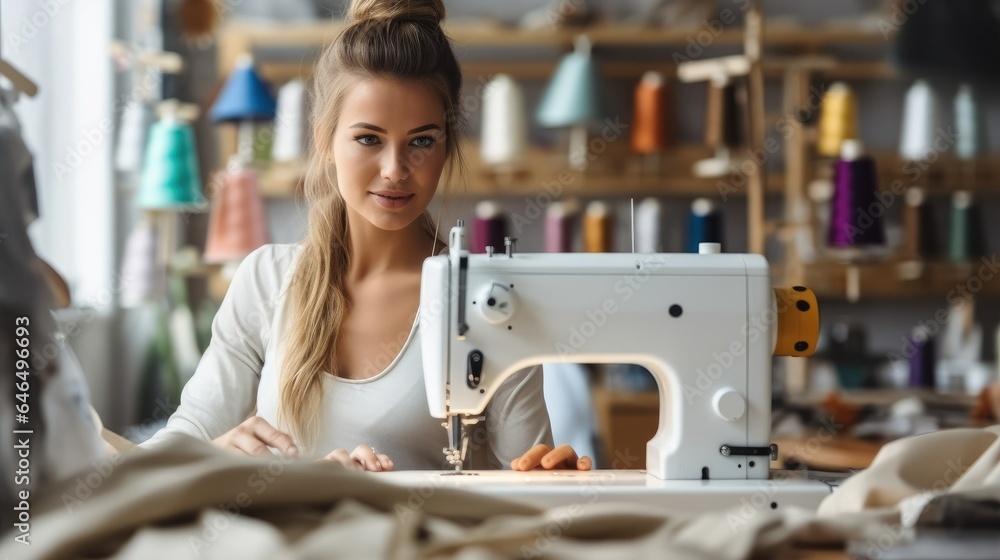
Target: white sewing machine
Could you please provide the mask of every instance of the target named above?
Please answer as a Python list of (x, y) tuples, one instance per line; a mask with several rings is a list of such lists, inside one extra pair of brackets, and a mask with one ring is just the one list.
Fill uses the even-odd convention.
[(773, 509), (782, 503), (814, 508), (830, 491), (829, 485), (819, 481), (771, 476), (769, 461), (777, 453), (770, 441), (771, 411), (771, 361), (773, 355), (810, 355), (818, 338), (818, 310), (814, 294), (802, 287), (772, 290), (768, 263), (762, 255), (720, 254), (718, 244), (701, 244), (701, 254), (513, 254), (509, 239), (504, 253), (469, 255), (462, 221), (450, 233), (450, 255), (427, 258), (422, 271), (420, 329), (427, 395), (431, 415), (445, 419), (450, 445), (443, 451), (459, 472), (467, 445), (464, 424), (477, 421), (499, 385), (510, 375), (529, 366), (547, 363), (632, 363), (646, 367), (656, 379), (660, 395), (659, 429), (648, 445), (646, 471), (541, 472), (522, 473), (502, 472), (395, 474), (397, 480), (412, 484), (425, 477), (450, 476), (444, 485), (487, 491), (546, 506), (578, 498), (571, 486), (600, 486), (607, 498), (660, 504), (683, 495), (686, 512), (741, 504), (740, 500), (765, 493)]

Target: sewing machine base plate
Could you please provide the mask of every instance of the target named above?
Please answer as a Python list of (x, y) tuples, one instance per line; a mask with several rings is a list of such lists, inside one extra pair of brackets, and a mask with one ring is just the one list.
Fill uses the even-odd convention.
[(772, 471), (772, 478), (767, 480), (660, 480), (641, 470), (596, 470), (587, 472), (571, 471), (535, 471), (525, 472), (503, 471), (407, 471), (376, 473), (379, 479), (426, 493), (428, 489), (449, 488), (471, 491), (543, 508), (591, 504), (624, 503), (663, 508), (671, 513), (694, 514), (736, 507), (747, 514), (793, 507), (815, 510), (823, 499), (829, 495), (843, 476), (825, 474), (818, 476), (796, 471)]

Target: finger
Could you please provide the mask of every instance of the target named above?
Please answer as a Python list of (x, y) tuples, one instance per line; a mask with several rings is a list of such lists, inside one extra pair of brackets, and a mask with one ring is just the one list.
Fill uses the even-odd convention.
[(373, 449), (367, 445), (360, 445), (350, 454), (351, 458), (358, 462), (363, 466), (365, 470), (376, 472), (381, 471), (382, 467)]
[(583, 456), (577, 461), (576, 466), (577, 470), (588, 471), (592, 469), (593, 464), (591, 459), (587, 456)]
[(274, 428), (263, 418), (257, 417), (258, 420), (253, 422), (252, 426), (255, 435), (262, 441), (269, 446), (277, 449), (287, 456), (294, 457), (298, 457), (298, 450), (290, 436)]
[(340, 464), (344, 467), (350, 470), (361, 470), (361, 466), (343, 449), (336, 449), (325, 457), (327, 459)]
[(571, 446), (564, 444), (557, 447), (542, 458), (541, 463), (542, 467), (548, 470), (568, 467), (575, 468), (578, 458), (577, 454)]
[(388, 456), (384, 454), (377, 454), (376, 456), (382, 466), (383, 470), (391, 470), (394, 468), (394, 464)]
[(538, 444), (531, 449), (519, 458), (517, 459), (518, 465), (517, 470), (525, 471), (530, 470), (540, 465), (542, 459), (551, 449), (545, 444)]
[(269, 453), (266, 445), (253, 433), (239, 432), (233, 436), (233, 446), (237, 449), (248, 455), (255, 456), (268, 455)]

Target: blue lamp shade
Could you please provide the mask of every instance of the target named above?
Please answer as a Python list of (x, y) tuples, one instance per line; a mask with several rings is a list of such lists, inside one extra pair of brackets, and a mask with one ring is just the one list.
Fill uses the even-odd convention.
[(611, 114), (610, 106), (603, 88), (603, 82), (598, 69), (589, 53), (578, 50), (567, 55), (560, 63), (542, 98), (536, 114), (536, 119), (539, 124), (546, 127), (556, 127), (569, 126), (599, 122)]
[(213, 122), (260, 120), (270, 120), (274, 118), (276, 113), (276, 103), (267, 85), (254, 71), (252, 60), (247, 56), (239, 62), (225, 84), (218, 98), (211, 108), (210, 113)]

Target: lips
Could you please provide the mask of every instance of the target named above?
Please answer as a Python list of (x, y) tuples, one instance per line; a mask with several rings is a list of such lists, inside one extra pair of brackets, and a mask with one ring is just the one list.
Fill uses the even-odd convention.
[(406, 205), (413, 200), (416, 194), (397, 190), (381, 190), (383, 191), (371, 192), (371, 194), (380, 205), (386, 208), (400, 208)]
[(413, 193), (409, 193), (404, 191), (394, 190), (384, 190), (380, 191), (373, 191), (372, 194), (383, 197), (395, 199), (399, 199), (408, 198), (414, 196)]

